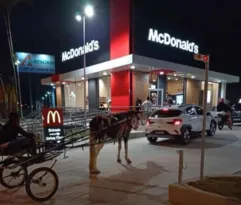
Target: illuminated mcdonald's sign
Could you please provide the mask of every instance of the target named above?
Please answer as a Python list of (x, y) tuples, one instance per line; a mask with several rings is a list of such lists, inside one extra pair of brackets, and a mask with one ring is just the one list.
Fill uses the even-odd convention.
[[(61, 119), (60, 115), (58, 111), (54, 111), (53, 113), (53, 111), (49, 111), (47, 115), (47, 124), (50, 124), (50, 119), (52, 118), (52, 123), (54, 123), (59, 122), (57, 123), (61, 124)], [(50, 117), (51, 115), (51, 118)]]

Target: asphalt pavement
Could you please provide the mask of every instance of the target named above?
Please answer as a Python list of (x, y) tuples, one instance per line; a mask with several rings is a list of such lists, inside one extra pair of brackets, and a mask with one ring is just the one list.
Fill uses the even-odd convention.
[[(177, 182), (178, 176), (178, 150), (184, 150), (184, 165), (186, 168), (183, 172), (183, 181), (199, 178), (200, 169), (200, 156), (201, 138), (194, 138), (189, 145), (183, 146), (171, 140), (160, 140), (155, 144), (150, 144), (145, 137), (140, 138), (131, 139), (129, 145), (129, 156), (132, 161), (132, 165), (127, 165), (124, 159), (124, 148), (121, 153), (122, 164), (117, 163), (116, 159), (117, 153), (117, 144), (106, 144), (99, 154), (98, 167), (101, 173), (98, 177), (90, 180), (88, 170), (88, 161), (89, 153), (87, 148), (83, 151), (80, 149), (75, 149), (67, 152), (68, 158), (64, 159), (62, 155), (53, 169), (57, 172), (59, 179), (59, 189), (52, 199), (43, 203), (38, 203), (33, 201), (26, 195), (24, 187), (12, 190), (5, 190), (0, 186), (0, 204), (9, 205), (16, 205), (20, 204), (29, 205), (45, 204), (54, 205), (76, 204), (87, 205), (109, 205), (113, 204), (120, 205), (144, 205), (167, 204), (168, 184)], [(235, 126), (231, 131), (227, 128), (221, 131), (217, 131), (217, 134), (213, 137), (206, 137), (205, 149), (205, 175), (218, 175), (241, 174), (241, 164), (240, 158), (241, 152), (241, 126)], [(50, 162), (36, 166), (30, 167), (29, 172), (37, 167), (44, 166), (51, 166)], [(138, 135), (145, 129), (141, 128)]]

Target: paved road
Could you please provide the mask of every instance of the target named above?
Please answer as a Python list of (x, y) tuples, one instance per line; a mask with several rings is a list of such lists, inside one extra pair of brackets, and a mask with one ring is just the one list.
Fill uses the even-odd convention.
[[(94, 179), (90, 180), (88, 176), (88, 149), (82, 151), (81, 149), (68, 152), (69, 158), (65, 159), (60, 158), (54, 170), (58, 173), (60, 183), (59, 190), (51, 200), (42, 204), (59, 205), (71, 204), (72, 205), (78, 204), (85, 205), (109, 205), (113, 204), (120, 205), (144, 205), (167, 204), (167, 190), (168, 184), (177, 182), (178, 164), (178, 157), (177, 150), (181, 149), (184, 150), (184, 164), (188, 166), (184, 171), (184, 180), (189, 180), (199, 177), (200, 151), (200, 138), (193, 139), (192, 143), (186, 146), (177, 145), (172, 141), (160, 141), (155, 145), (150, 145), (145, 138), (133, 139), (129, 143), (130, 157), (133, 162), (129, 167), (124, 161), (124, 149), (122, 152), (123, 165), (116, 162), (117, 145), (107, 144), (100, 153), (99, 164), (99, 168), (102, 172), (98, 179)], [(231, 131), (227, 129), (217, 132), (216, 136), (211, 138), (207, 137), (206, 143), (205, 174), (208, 175), (232, 174), (241, 170), (241, 163), (240, 159), (241, 149), (241, 127), (237, 126)], [(28, 205), (33, 205), (40, 204), (32, 201), (25, 194), (24, 188), (9, 191), (1, 189), (0, 196), (0, 204), (13, 205), (23, 204)]]

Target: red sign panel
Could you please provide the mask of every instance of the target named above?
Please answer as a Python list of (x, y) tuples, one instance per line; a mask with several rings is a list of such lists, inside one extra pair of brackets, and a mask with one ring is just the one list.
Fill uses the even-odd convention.
[(63, 126), (63, 111), (62, 109), (48, 108), (43, 108), (42, 111), (42, 117), (43, 127), (53, 127), (57, 126), (55, 127)]
[(209, 62), (209, 56), (207, 55), (198, 54), (194, 54), (194, 59), (198, 61), (207, 62)]
[(209, 56), (205, 55), (203, 58), (204, 63), (205, 62), (209, 62)]

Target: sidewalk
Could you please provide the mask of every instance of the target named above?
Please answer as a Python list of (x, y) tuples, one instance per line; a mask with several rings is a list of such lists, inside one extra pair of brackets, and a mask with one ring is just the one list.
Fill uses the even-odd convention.
[[(168, 184), (177, 182), (178, 174), (178, 157), (177, 150), (181, 149), (184, 150), (184, 165), (188, 166), (183, 172), (183, 181), (198, 178), (200, 171), (200, 139), (195, 140), (189, 145), (183, 147), (175, 144), (169, 144), (166, 142), (161, 142), (155, 145), (150, 145), (145, 138), (139, 138), (130, 140), (129, 147), (129, 156), (132, 161), (132, 165), (127, 165), (124, 159), (124, 148), (121, 150), (122, 164), (116, 163), (117, 145), (110, 144), (106, 144), (101, 152), (98, 161), (98, 167), (101, 172), (98, 179), (89, 179), (88, 164), (89, 151), (87, 147), (83, 152), (81, 149), (73, 149), (67, 153), (68, 159), (59, 158), (58, 162), (54, 168), (59, 178), (59, 189), (52, 199), (44, 203), (37, 203), (30, 200), (25, 192), (24, 187), (16, 190), (9, 190), (5, 191), (0, 186), (0, 204), (9, 205), (20, 205), (18, 204), (31, 205), (45, 204), (48, 205), (112, 205), (166, 205), (168, 198)], [(241, 170), (240, 156), (241, 150), (240, 131), (237, 131), (236, 135), (228, 133), (231, 131), (221, 131), (214, 137), (206, 139), (205, 166), (205, 175), (215, 175), (232, 174)], [(38, 165), (50, 167), (51, 163)], [(231, 133), (236, 133), (235, 128)], [(30, 169), (38, 167), (35, 166)]]

